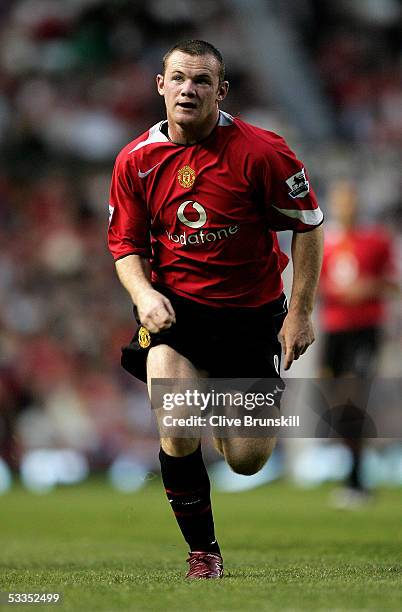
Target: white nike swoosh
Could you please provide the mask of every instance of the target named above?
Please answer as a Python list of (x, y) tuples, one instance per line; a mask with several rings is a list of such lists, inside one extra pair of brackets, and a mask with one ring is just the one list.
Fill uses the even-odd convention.
[(156, 167), (160, 165), (161, 162), (155, 165), (155, 166), (148, 170), (144, 172), (140, 172), (142, 171), (138, 170), (138, 177), (142, 179), (143, 178), (144, 178), (152, 172)]

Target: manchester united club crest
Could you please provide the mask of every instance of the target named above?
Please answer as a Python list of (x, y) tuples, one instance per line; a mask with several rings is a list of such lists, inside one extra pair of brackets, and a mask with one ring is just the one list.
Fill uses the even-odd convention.
[(188, 189), (192, 187), (195, 181), (196, 177), (195, 171), (188, 165), (186, 165), (178, 171), (177, 177), (179, 183), (183, 188)]
[(151, 343), (151, 339), (149, 331), (143, 326), (141, 326), (138, 331), (138, 340), (140, 347), (145, 349), (149, 347)]

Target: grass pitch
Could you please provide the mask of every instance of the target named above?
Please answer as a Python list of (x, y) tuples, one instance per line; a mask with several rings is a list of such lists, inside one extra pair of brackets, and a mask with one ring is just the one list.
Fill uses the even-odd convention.
[[(94, 481), (78, 487), (60, 489), (46, 496), (34, 496), (17, 487), (0, 498), (0, 590), (18, 592), (63, 592), (63, 604), (52, 607), (65, 611), (177, 611), (326, 610), (402, 610), (402, 490), (380, 490), (375, 504), (360, 511), (347, 513), (333, 510), (327, 506), (328, 488), (300, 490), (279, 482), (247, 493), (214, 495), (215, 522), (225, 561), (226, 577), (220, 581), (184, 581), (186, 548), (183, 544), (160, 484), (154, 481), (138, 494), (126, 495), (117, 493), (101, 482)], [(39, 604), (28, 609), (44, 609)]]

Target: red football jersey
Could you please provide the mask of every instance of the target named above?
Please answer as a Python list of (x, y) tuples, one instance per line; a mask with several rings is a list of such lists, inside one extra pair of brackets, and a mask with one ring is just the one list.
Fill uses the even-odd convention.
[(218, 125), (206, 139), (193, 145), (181, 145), (171, 142), (167, 135), (167, 121), (162, 121), (125, 147), (117, 157), (111, 185), (110, 204), (109, 247), (116, 260), (133, 253), (152, 260), (152, 283), (158, 283), (185, 297), (214, 306), (258, 306), (276, 299), (282, 292), (281, 273), (289, 260), (279, 249), (276, 230), (310, 231), (321, 223), (323, 216), (311, 189), (306, 171), (282, 138), (271, 132), (260, 129), (220, 111)]
[(382, 227), (360, 227), (346, 232), (339, 230), (327, 230), (324, 248), (324, 256), (321, 277), (320, 291), (322, 300), (321, 307), (321, 317), (323, 329), (328, 332), (344, 331), (380, 325), (384, 318), (384, 300), (379, 298), (375, 299), (368, 299), (354, 303), (349, 303), (342, 299), (342, 292), (360, 281), (375, 279), (385, 279), (392, 280), (395, 275), (395, 271), (392, 253), (392, 242), (388, 233)]

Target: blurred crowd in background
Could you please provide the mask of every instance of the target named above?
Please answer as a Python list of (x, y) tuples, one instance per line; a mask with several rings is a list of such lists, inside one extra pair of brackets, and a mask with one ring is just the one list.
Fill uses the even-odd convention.
[[(357, 185), (364, 220), (386, 224), (393, 231), (397, 261), (402, 253), (402, 181), (400, 173), (402, 142), (402, 3), (398, 0), (362, 0), (358, 2), (321, 0), (149, 0), (145, 3), (134, 0), (1, 0), (0, 11), (0, 455), (15, 470), (28, 450), (68, 448), (81, 452), (92, 469), (105, 469), (118, 457), (136, 457), (148, 471), (155, 468), (158, 448), (144, 386), (120, 369), (120, 349), (135, 332), (130, 301), (116, 279), (113, 262), (106, 246), (108, 187), (114, 158), (122, 146), (164, 117), (163, 101), (155, 92), (154, 77), (161, 69), (161, 57), (174, 42), (189, 38), (204, 38), (218, 47), (225, 58), (231, 89), (223, 109), (262, 127), (280, 132), (305, 162), (325, 212), (328, 187), (347, 177)], [(261, 27), (275, 23), (279, 46), (290, 40), (289, 57), (279, 53), (277, 62), (286, 61), (280, 74), (261, 68), (245, 14), (251, 19), (255, 10)], [(294, 61), (293, 69), (314, 95), (317, 107), (325, 109), (322, 137), (309, 131), (293, 112), (285, 91), (296, 100), (301, 91), (293, 85), (285, 66)], [(401, 318), (395, 305), (389, 324), (397, 356), (402, 344)], [(382, 374), (401, 374), (391, 357)], [(302, 375), (315, 376), (317, 364)]]

